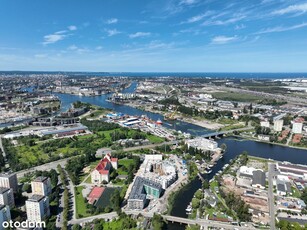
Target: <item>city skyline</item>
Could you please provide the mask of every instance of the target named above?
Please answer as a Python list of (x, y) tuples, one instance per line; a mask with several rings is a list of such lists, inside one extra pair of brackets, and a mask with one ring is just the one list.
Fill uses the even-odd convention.
[(74, 71), (151, 72), (289, 72), (307, 72), (307, 68), (304, 60), (307, 49), (307, 42), (305, 38), (307, 23), (306, 19), (307, 7), (307, 2), (303, 1), (266, 0), (258, 1), (233, 1), (227, 2), (207, 0), (206, 1), (196, 0), (136, 1), (123, 2), (118, 0), (104, 2), (92, 0), (90, 4), (83, 1), (29, 1), (25, 2), (16, 0), (10, 1), (4, 0), (0, 12), (0, 27), (2, 32), (0, 38), (0, 70)]

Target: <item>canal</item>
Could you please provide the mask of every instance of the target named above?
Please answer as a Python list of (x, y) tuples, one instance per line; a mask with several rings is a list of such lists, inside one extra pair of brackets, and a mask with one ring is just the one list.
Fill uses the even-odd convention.
[[(226, 164), (232, 159), (244, 151), (247, 151), (249, 155), (254, 156), (281, 161), (287, 161), (292, 163), (307, 164), (307, 150), (298, 149), (275, 145), (237, 138), (227, 137), (216, 141), (220, 144), (224, 143), (228, 146), (223, 158), (218, 161), (216, 165), (212, 168), (212, 172), (208, 175), (204, 176), (209, 180)], [(114, 110), (114, 111), (136, 116), (145, 115), (153, 120), (163, 120), (163, 116), (159, 114), (144, 111), (124, 105), (114, 104), (105, 100), (111, 95), (104, 95), (92, 97), (88, 97), (65, 94), (55, 93), (60, 99), (62, 103), (62, 111), (68, 110), (72, 103), (78, 100)], [(181, 190), (179, 193), (171, 211), (171, 215), (182, 217), (187, 217), (185, 210), (192, 199), (194, 194), (201, 186), (201, 182), (197, 177), (187, 185), (185, 190)], [(211, 131), (196, 125), (180, 121), (175, 121), (173, 122), (169, 122), (162, 124), (166, 127), (190, 133), (196, 136), (202, 135)], [(124, 93), (131, 93), (135, 91), (137, 84), (134, 82), (128, 89), (124, 90)], [(169, 224), (167, 229), (184, 229), (184, 226), (177, 224)]]

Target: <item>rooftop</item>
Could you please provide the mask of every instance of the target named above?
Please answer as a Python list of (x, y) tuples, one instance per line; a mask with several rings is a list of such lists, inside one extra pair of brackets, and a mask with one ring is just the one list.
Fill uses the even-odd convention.
[(47, 180), (49, 178), (46, 177), (40, 176), (36, 178), (33, 182), (43, 182)]
[(33, 195), (27, 200), (29, 201), (36, 202), (40, 202), (44, 197), (45, 199), (45, 196), (39, 195)]
[(147, 179), (140, 177), (136, 177), (136, 178), (129, 196), (129, 199), (134, 199), (145, 200), (146, 198), (146, 193), (144, 187), (144, 185), (146, 185), (154, 188), (160, 191), (162, 190), (162, 188), (161, 184), (155, 182), (148, 179)]

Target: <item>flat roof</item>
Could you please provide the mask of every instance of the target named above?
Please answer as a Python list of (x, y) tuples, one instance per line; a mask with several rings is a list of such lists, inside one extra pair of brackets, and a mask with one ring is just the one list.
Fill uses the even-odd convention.
[(49, 178), (42, 176), (40, 176), (36, 178), (33, 182), (43, 182), (47, 180)]
[(39, 195), (35, 195), (37, 194), (33, 195), (28, 199), (28, 201), (37, 202), (41, 201), (44, 197), (45, 199), (45, 196)]

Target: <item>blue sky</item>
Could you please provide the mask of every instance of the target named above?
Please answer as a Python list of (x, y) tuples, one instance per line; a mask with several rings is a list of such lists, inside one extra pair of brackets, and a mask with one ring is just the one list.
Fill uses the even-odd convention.
[(285, 0), (243, 0), (237, 1), (223, 0), (73, 0), (1, 0), (0, 7), (0, 70), (37, 70), (88, 71), (165, 72), (307, 72), (307, 1)]

